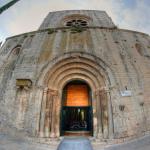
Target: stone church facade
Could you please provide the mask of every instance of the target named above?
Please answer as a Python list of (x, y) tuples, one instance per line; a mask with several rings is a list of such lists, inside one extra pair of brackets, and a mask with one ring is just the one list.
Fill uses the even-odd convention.
[(7, 125), (29, 133), (31, 136), (45, 138), (58, 138), (65, 135), (69, 136), (73, 134), (91, 136), (97, 139), (117, 139), (129, 137), (134, 137), (149, 133), (150, 129), (150, 38), (148, 34), (117, 28), (105, 11), (83, 10), (70, 10), (64, 11), (50, 12), (37, 31), (22, 34), (7, 38), (0, 50), (0, 120), (1, 126)]

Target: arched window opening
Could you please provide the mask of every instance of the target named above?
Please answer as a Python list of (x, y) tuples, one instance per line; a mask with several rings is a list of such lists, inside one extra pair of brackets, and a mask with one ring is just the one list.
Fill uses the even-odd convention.
[(89, 26), (90, 22), (91, 24), (92, 19), (88, 16), (83, 15), (79, 14), (75, 14), (67, 16), (62, 20), (62, 21), (64, 25), (64, 26), (69, 27), (85, 27)]
[(20, 51), (21, 47), (21, 45), (17, 45), (12, 51), (14, 54), (18, 55)]
[(6, 84), (0, 86), (1, 99), (3, 99), (3, 95), (4, 96), (3, 94), (5, 93), (5, 90), (7, 86), (7, 84), (10, 80), (10, 79), (12, 76), (13, 71), (16, 65), (16, 63), (19, 53), (20, 53), (21, 45), (18, 45), (14, 47), (9, 54), (7, 58), (7, 61), (4, 62), (3, 67), (3, 80), (2, 82)]

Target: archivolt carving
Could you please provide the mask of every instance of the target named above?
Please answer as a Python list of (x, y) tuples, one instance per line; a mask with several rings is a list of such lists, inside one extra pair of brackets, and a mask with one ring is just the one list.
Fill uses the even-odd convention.
[[(71, 70), (69, 69), (71, 68), (75, 70), (77, 69), (75, 68), (86, 71), (87, 73), (83, 75), (88, 75), (89, 78), (92, 77), (90, 74), (94, 74), (93, 81), (98, 79), (99, 81), (99, 82), (93, 82), (96, 83), (100, 83), (105, 81), (106, 86), (113, 86), (115, 83), (115, 76), (113, 72), (108, 65), (99, 58), (95, 56), (88, 53), (74, 52), (70, 52), (72, 53), (67, 53), (63, 55), (57, 57), (47, 63), (43, 68), (40, 75), (37, 79), (37, 84), (40, 86), (46, 85), (48, 82), (48, 80), (52, 81), (56, 81), (52, 79), (55, 78), (57, 73), (58, 74), (63, 75), (62, 73), (65, 73)], [(96, 88), (99, 88), (99, 85), (97, 85), (98, 87)], [(100, 77), (102, 80), (100, 81)], [(53, 87), (55, 86), (53, 85), (52, 85)], [(49, 84), (51, 84), (50, 82)], [(53, 84), (55, 84), (54, 82)]]

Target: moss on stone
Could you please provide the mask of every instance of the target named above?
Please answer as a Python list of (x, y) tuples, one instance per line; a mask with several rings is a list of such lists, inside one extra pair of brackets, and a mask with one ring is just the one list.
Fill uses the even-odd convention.
[(79, 33), (84, 31), (85, 29), (83, 27), (79, 26), (75, 26), (71, 27), (71, 33)]

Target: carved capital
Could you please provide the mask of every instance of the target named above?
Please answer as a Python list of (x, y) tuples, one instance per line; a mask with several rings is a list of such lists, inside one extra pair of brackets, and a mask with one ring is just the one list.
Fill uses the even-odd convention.
[(106, 87), (101, 87), (101, 88), (96, 90), (95, 93), (96, 96), (99, 95), (107, 93), (110, 93), (110, 90)]
[(27, 90), (31, 88), (32, 86), (32, 81), (29, 79), (16, 79), (16, 84), (17, 88), (21, 88)]
[(48, 89), (48, 91), (51, 95), (56, 96), (58, 96), (58, 90)]
[(98, 96), (100, 92), (98, 88), (96, 91), (95, 89), (95, 95)]
[(105, 86), (100, 88), (100, 93), (102, 91), (109, 92), (109, 88), (108, 88)]
[(46, 87), (43, 89), (43, 93), (47, 93), (48, 91), (48, 87)]
[(37, 89), (44, 90), (45, 88), (46, 87), (40, 86), (36, 86)]

